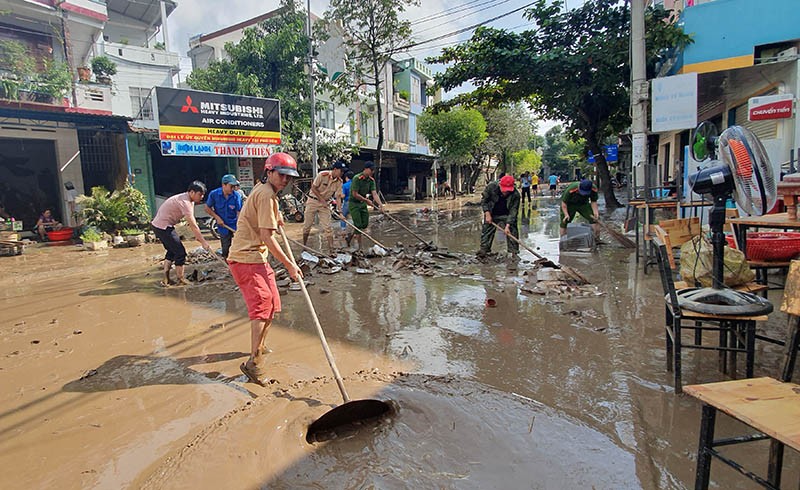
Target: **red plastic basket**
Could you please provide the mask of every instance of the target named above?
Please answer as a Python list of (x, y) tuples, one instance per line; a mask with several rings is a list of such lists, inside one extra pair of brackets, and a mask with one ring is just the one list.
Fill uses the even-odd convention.
[(46, 233), (49, 241), (55, 242), (56, 241), (65, 241), (71, 239), (73, 235), (73, 228), (66, 227), (58, 230), (54, 230), (48, 231)]
[[(800, 233), (792, 232), (753, 232), (747, 234), (747, 258), (751, 260), (768, 261), (784, 261), (792, 259), (800, 254)], [(735, 248), (732, 235), (725, 236), (729, 246)]]

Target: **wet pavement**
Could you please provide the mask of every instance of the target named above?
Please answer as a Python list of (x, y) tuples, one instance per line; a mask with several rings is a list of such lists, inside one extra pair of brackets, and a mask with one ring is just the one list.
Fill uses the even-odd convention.
[[(433, 212), (416, 210), (431, 203), (389, 207), (398, 219), (457, 258), (430, 258), (437, 266), (425, 275), (411, 267), (393, 268), (397, 256), (369, 259), (371, 274), (356, 274), (353, 268), (333, 274), (314, 274), (309, 289), (351, 397), (391, 400), (399, 409), (395, 416), (350, 438), (312, 446), (305, 443), (305, 427), (341, 400), (299, 291), (283, 295), (284, 310), (269, 332), (271, 374), (277, 381), (264, 389), (246, 382), (238, 369), (249, 348), (249, 326), (241, 296), (219, 263), (195, 264), (206, 281), (183, 288), (158, 288), (160, 245), (87, 253), (74, 246), (32, 248), (21, 256), (0, 259), (0, 376), (4, 389), (0, 401), (0, 488), (11, 488), (381, 488), (692, 488), (701, 405), (691, 397), (673, 395), (664, 353), (663, 296), (657, 273), (643, 274), (632, 253), (606, 238), (598, 252), (558, 254), (557, 203), (541, 198), (522, 216), (521, 239), (542, 255), (582, 272), (592, 285), (533, 293), (534, 256), (522, 249), (519, 263), (509, 266), (502, 256), (483, 264), (468, 257), (477, 250), (481, 209), (441, 200)], [(694, 351), (684, 354), (684, 382), (723, 381), (714, 352)], [(395, 222), (377, 219), (370, 230), (389, 247), (401, 241), (411, 257), (416, 240)], [(757, 343), (756, 376), (776, 376), (782, 357), (778, 347)], [(716, 462), (712, 467), (713, 488), (755, 488), (733, 471)], [(725, 450), (756, 468), (766, 469), (767, 443)], [(784, 483), (799, 481), (800, 457), (787, 450)], [(777, 337), (783, 336), (785, 316), (777, 311), (764, 328)], [(722, 417), (717, 426), (719, 436), (734, 434), (742, 428)], [(769, 292), (774, 303), (780, 302), (781, 290)], [(493, 250), (506, 250), (499, 234)]]

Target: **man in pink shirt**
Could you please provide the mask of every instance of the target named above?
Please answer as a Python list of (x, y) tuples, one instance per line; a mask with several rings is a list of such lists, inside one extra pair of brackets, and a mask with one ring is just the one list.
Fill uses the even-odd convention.
[(194, 181), (189, 186), (187, 192), (175, 195), (167, 199), (159, 208), (151, 224), (152, 228), (166, 250), (164, 265), (164, 280), (161, 285), (167, 286), (171, 284), (169, 271), (173, 263), (175, 264), (178, 285), (185, 285), (184, 272), (184, 267), (186, 259), (186, 251), (174, 227), (181, 219), (185, 218), (195, 237), (205, 250), (210, 250), (210, 246), (201, 233), (194, 216), (194, 205), (203, 202), (203, 198), (206, 192), (206, 187), (202, 182)]

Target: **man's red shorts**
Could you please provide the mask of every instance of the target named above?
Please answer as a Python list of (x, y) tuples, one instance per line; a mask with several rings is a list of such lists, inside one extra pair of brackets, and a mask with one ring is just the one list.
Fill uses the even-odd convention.
[(241, 291), (248, 309), (250, 320), (272, 320), (276, 312), (281, 312), (281, 303), (274, 272), (269, 264), (263, 263), (249, 264), (251, 263), (228, 262), (234, 279)]

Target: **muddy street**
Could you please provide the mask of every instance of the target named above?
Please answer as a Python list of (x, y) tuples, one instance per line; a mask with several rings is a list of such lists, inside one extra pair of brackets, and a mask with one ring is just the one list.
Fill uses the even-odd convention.
[[(264, 388), (246, 382), (238, 367), (248, 356), (249, 324), (243, 299), (226, 270), (215, 261), (186, 265), (202, 279), (185, 287), (158, 287), (161, 245), (87, 252), (74, 245), (29, 248), (24, 255), (0, 259), (0, 380), (0, 459), (2, 488), (544, 488), (692, 488), (701, 409), (696, 399), (673, 394), (664, 351), (664, 302), (657, 270), (645, 276), (633, 253), (606, 238), (598, 251), (559, 254), (556, 201), (538, 199), (523, 215), (519, 235), (540, 254), (583, 273), (592, 283), (583, 287), (537, 288), (535, 256), (522, 249), (519, 264), (505, 260), (505, 242), (499, 233), (493, 247), (498, 256), (481, 263), (473, 258), (480, 237), (480, 208), (455, 200), (425, 211), (431, 202), (389, 206), (392, 215), (440, 248), (417, 256), (416, 239), (391, 219), (376, 219), (370, 229), (377, 239), (391, 247), (405, 246), (406, 254), (373, 258), (340, 271), (316, 269), (308, 276), (310, 293), (351, 397), (390, 400), (398, 412), (392, 417), (349, 438), (311, 446), (304, 439), (308, 424), (342, 401), (300, 292), (289, 289), (282, 297), (283, 307), (267, 338), (271, 384)], [(715, 353), (694, 351), (684, 357), (684, 381), (691, 383), (722, 380)], [(774, 376), (781, 362), (780, 347), (757, 343), (756, 376)], [(711, 472), (714, 488), (751, 488), (737, 473), (716, 464)], [(767, 443), (757, 441), (758, 452), (741, 446), (728, 451), (766, 469)], [(787, 450), (784, 482), (800, 479), (800, 459)], [(786, 316), (776, 311), (765, 328), (783, 333)], [(720, 436), (739, 428), (726, 419), (717, 423)], [(298, 238), (301, 225), (289, 225), (289, 235)], [(779, 302), (783, 291), (770, 291), (772, 302)]]

